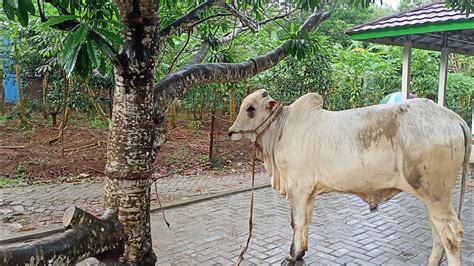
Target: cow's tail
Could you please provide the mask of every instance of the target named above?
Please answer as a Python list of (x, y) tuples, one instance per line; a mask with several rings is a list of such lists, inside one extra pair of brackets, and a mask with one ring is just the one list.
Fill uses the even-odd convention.
[(464, 123), (459, 124), (461, 125), (463, 131), (465, 144), (465, 151), (463, 165), (461, 181), (461, 188), (459, 204), (458, 217), (460, 221), (461, 218), (461, 214), (465, 195), (467, 177), (469, 170), (469, 164), (471, 149), (471, 137), (469, 127)]

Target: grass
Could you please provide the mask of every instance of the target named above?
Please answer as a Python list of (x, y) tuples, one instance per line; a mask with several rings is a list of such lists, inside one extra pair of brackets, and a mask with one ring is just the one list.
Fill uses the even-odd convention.
[(96, 117), (89, 121), (89, 127), (95, 129), (100, 129), (107, 128), (109, 124), (100, 117), (96, 116)]
[(6, 123), (8, 119), (8, 114), (6, 113), (4, 114), (0, 114), (0, 125), (2, 125), (6, 124)]
[(24, 182), (25, 177), (26, 173), (26, 169), (24, 164), (22, 163), (24, 162), (20, 162), (17, 167), (15, 176), (11, 177), (0, 176), (0, 188), (10, 187), (19, 185)]
[(3, 177), (5, 176), (0, 176), (0, 188), (2, 188), (16, 186), (22, 183), (23, 181), (23, 180), (20, 176), (16, 176), (11, 178)]

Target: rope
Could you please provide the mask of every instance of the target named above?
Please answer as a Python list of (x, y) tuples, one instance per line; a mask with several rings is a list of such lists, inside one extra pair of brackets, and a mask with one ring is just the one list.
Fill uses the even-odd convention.
[(154, 179), (156, 180), (152, 183), (154, 183), (155, 191), (157, 198), (163, 218), (168, 228), (170, 228), (170, 224), (167, 220), (165, 216), (165, 215), (159, 196), (157, 186), (157, 179)]
[(255, 164), (257, 149), (257, 144), (255, 144), (252, 157), (252, 186), (250, 200), (249, 220), (248, 222), (249, 228), (249, 232), (245, 247), (244, 248), (241, 252), (236, 263), (237, 266), (239, 266), (244, 256), (248, 249), (249, 244), (252, 236), (253, 226), (253, 217), (254, 197), (255, 176)]

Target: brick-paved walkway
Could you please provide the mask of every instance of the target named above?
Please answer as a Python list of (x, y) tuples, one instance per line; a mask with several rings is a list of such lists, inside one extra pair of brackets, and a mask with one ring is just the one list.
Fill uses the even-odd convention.
[[(50, 184), (46, 185), (37, 185), (25, 187), (16, 187), (0, 189), (0, 236), (6, 236), (28, 228), (40, 228), (47, 225), (60, 223), (65, 209), (73, 205), (83, 208), (95, 214), (100, 214), (103, 210), (103, 182), (95, 182)], [(191, 199), (197, 196), (210, 195), (236, 189), (247, 188), (251, 186), (250, 175), (230, 175), (224, 176), (205, 175), (201, 176), (177, 176), (164, 178), (157, 180), (158, 191), (163, 204), (178, 200)], [(263, 174), (256, 174), (256, 185), (269, 184), (269, 178)], [(157, 198), (152, 187), (152, 199)]]
[[(317, 198), (312, 223), (310, 227), (309, 249), (304, 259), (306, 264), (327, 265), (353, 264), (370, 265), (425, 265), (431, 251), (431, 228), (427, 219), (425, 209), (420, 201), (405, 193), (401, 193), (390, 201), (380, 206), (379, 211), (371, 213), (367, 205), (355, 196), (336, 194), (323, 195)], [(218, 263), (232, 266), (247, 238), (247, 222), (249, 202), (249, 192), (215, 199), (166, 211), (168, 221), (171, 223), (171, 229), (167, 229), (159, 213), (152, 216), (153, 241), (155, 251), (159, 258), (159, 265), (207, 265)], [(267, 188), (256, 191), (254, 218), (254, 233), (243, 265), (254, 264), (279, 264), (287, 255), (291, 241), (290, 212), (289, 202), (272, 189)], [(463, 240), (463, 265), (474, 265), (474, 188), (468, 188), (463, 215), (463, 222), (465, 233)], [(455, 193), (456, 209), (458, 201), (458, 193)]]

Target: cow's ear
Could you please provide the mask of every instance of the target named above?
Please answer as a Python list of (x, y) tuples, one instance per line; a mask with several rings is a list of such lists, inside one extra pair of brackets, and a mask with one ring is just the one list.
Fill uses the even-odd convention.
[(267, 102), (267, 108), (272, 111), (278, 106), (278, 102), (274, 100), (271, 100)]

